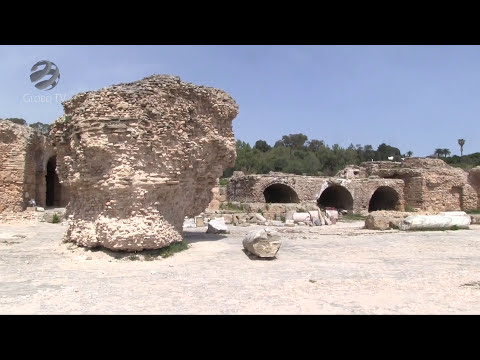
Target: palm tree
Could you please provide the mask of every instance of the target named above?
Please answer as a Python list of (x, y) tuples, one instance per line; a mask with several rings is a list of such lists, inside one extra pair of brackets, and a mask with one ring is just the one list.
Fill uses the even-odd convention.
[(458, 144), (460, 145), (461, 157), (463, 156), (463, 147), (465, 143), (465, 140), (463, 139), (458, 139)]
[(438, 148), (436, 149), (435, 150), (434, 155), (437, 155), (437, 157), (441, 157), (439, 156), (443, 154), (443, 149), (439, 148)]
[(442, 152), (444, 156), (445, 157), (449, 156), (451, 153), (451, 151), (450, 150), (445, 148), (446, 149), (442, 149)]
[(410, 157), (414, 154), (413, 153), (412, 151), (408, 151), (407, 154), (408, 157)]

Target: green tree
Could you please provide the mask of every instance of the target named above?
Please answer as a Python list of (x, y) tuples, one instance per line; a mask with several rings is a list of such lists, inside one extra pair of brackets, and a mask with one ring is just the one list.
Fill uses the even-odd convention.
[(443, 154), (443, 149), (439, 148), (437, 148), (436, 150), (435, 148), (434, 155), (437, 155), (437, 157), (441, 157), (439, 156)]
[(252, 148), (249, 144), (239, 140), (236, 143), (237, 157), (234, 169), (238, 171), (242, 171), (247, 174), (255, 173), (256, 161), (258, 159), (255, 159)]
[(20, 118), (7, 118), (4, 120), (10, 121), (17, 124), (27, 126), (27, 123), (24, 119)]
[(282, 140), (285, 146), (291, 148), (295, 150), (301, 149), (304, 147), (305, 143), (308, 139), (309, 138), (305, 135), (301, 133), (297, 134), (283, 135)]
[(393, 156), (395, 161), (399, 161), (401, 158), (401, 153), (399, 149), (395, 147), (390, 146), (384, 143), (383, 143), (377, 148), (376, 155), (376, 160), (384, 161), (388, 160), (388, 157)]
[(463, 139), (458, 139), (458, 144), (460, 145), (461, 157), (463, 156), (463, 147), (465, 143), (465, 140)]
[(36, 122), (36, 123), (30, 125), (30, 127), (34, 129), (47, 136), (49, 134), (51, 126), (50, 124), (45, 124), (40, 122)]
[(449, 156), (451, 153), (452, 152), (448, 149), (444, 148), (443, 150), (442, 148), (442, 153), (444, 156), (445, 157)]
[(253, 148), (265, 153), (271, 149), (271, 147), (266, 141), (262, 140), (257, 140)]
[(316, 152), (317, 151), (321, 148), (325, 146), (324, 141), (314, 139), (314, 140), (309, 141), (307, 144), (307, 149), (310, 151)]
[[(401, 155), (400, 150), (385, 143), (381, 144), (376, 152), (371, 145), (349, 144), (348, 148), (343, 148), (339, 144), (335, 144), (330, 147), (320, 140), (309, 140), (305, 134), (292, 134), (282, 136), (282, 140), (276, 141), (274, 147), (269, 147), (264, 140), (258, 140), (253, 147), (239, 139), (236, 143), (237, 158), (234, 168), (224, 172), (224, 176), (230, 176), (234, 170), (240, 170), (247, 174), (260, 173), (267, 173), (271, 171), (299, 174), (333, 176), (347, 165), (358, 165), (361, 161), (385, 160), (392, 155), (398, 161)], [(446, 162), (457, 161), (450, 158), (442, 157)], [(445, 149), (440, 149), (440, 157)], [(472, 158), (471, 163), (476, 162)]]
[(410, 157), (414, 154), (413, 153), (412, 151), (408, 151), (407, 154), (408, 157)]
[(370, 161), (376, 158), (376, 153), (372, 145), (365, 145), (363, 149), (363, 152), (365, 160), (362, 161)]

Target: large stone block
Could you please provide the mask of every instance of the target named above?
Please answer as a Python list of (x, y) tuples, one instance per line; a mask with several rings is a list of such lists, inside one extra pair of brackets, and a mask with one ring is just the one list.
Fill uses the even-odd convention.
[(57, 161), (59, 177), (68, 188), (72, 198), (66, 210), (70, 220), (65, 239), (88, 247), (102, 246), (114, 250), (139, 250), (160, 248), (182, 240), (182, 225), (185, 216), (192, 217), (203, 212), (212, 199), (212, 190), (225, 168), (233, 166), (236, 158), (232, 121), (238, 113), (238, 107), (234, 100), (224, 91), (183, 82), (176, 76), (155, 75), (136, 82), (117, 85), (97, 91), (82, 93), (63, 103), (65, 114), (52, 125), (51, 135), (58, 150)]
[(254, 230), (248, 233), (243, 240), (243, 245), (246, 250), (255, 255), (264, 258), (270, 258), (275, 257), (281, 246), (281, 240), (280, 236), (277, 232), (266, 229), (262, 229), (260, 230)]

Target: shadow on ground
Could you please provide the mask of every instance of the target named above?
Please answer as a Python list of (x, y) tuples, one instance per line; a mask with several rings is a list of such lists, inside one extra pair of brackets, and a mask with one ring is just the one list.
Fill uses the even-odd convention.
[(211, 241), (215, 241), (227, 238), (229, 234), (214, 234), (203, 232), (205, 233), (195, 232), (185, 232), (183, 233), (184, 237), (184, 241), (185, 241), (190, 244), (191, 243), (202, 242)]
[(276, 256), (272, 258), (263, 258), (258, 256), (251, 253), (245, 249), (242, 249), (242, 250), (247, 256), (250, 260), (256, 260), (267, 261), (271, 261), (277, 259)]

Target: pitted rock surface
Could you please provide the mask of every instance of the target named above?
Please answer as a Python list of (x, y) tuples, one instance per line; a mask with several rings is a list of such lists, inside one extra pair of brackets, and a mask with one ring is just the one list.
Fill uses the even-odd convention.
[(63, 103), (65, 114), (52, 125), (51, 135), (57, 148), (58, 173), (61, 181), (69, 189), (71, 198), (67, 208), (68, 228), (64, 239), (88, 247), (102, 246), (111, 249), (129, 251), (160, 248), (182, 240), (182, 225), (185, 216), (195, 216), (202, 212), (212, 199), (212, 189), (225, 168), (233, 166), (236, 158), (232, 122), (238, 113), (238, 106), (231, 96), (221, 90), (182, 82), (177, 76), (155, 75), (136, 82), (117, 85), (97, 91), (82, 93)]

